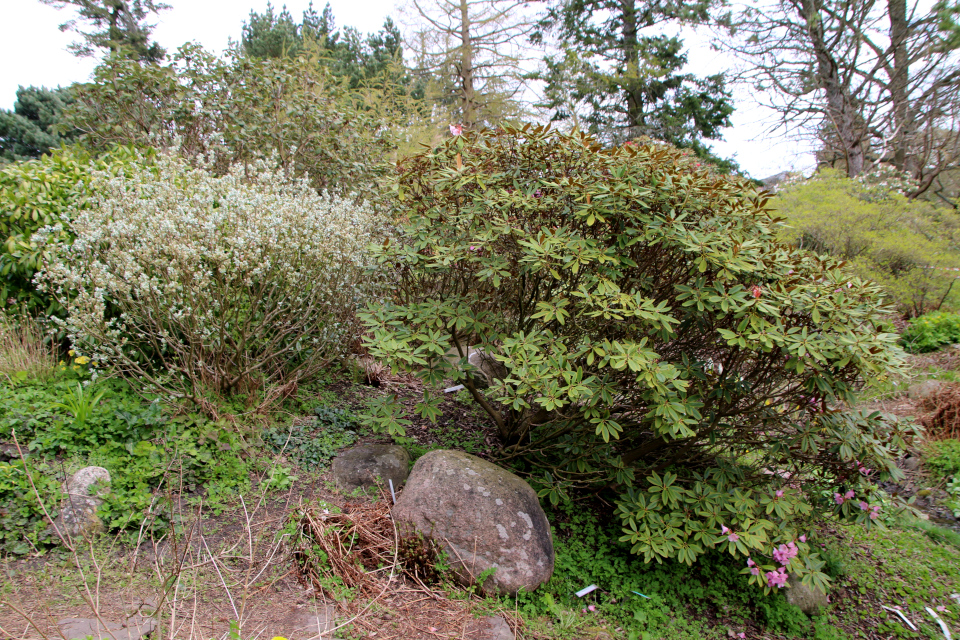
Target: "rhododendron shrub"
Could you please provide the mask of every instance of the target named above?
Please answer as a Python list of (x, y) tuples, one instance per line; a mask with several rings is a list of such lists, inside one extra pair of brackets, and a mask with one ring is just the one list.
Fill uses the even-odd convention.
[[(833, 494), (854, 491), (856, 501), (879, 505), (874, 480), (897, 475), (894, 459), (913, 433), (912, 428), (869, 412), (848, 409), (865, 376), (883, 376), (902, 365), (894, 334), (885, 333), (878, 289), (830, 260), (776, 242), (778, 223), (767, 210), (767, 197), (744, 180), (709, 175), (666, 145), (634, 145), (604, 150), (587, 137), (529, 127), (459, 135), (401, 164), (395, 189), (401, 232), (377, 252), (383, 269), (392, 273), (394, 298), (365, 312), (373, 354), (434, 384), (450, 379), (463, 383), (500, 432), (502, 460), (528, 472), (542, 496), (556, 502), (574, 487), (614, 487), (625, 540), (649, 561), (673, 558), (690, 564), (712, 547), (743, 559), (746, 574), (766, 588), (781, 586), (780, 573), (795, 572), (814, 585), (827, 580), (805, 536), (811, 517), (832, 514), (869, 524), (876, 521), (852, 502), (834, 503)], [(502, 375), (483, 391), (466, 360), (467, 348), (481, 348), (503, 366)], [(404, 408), (389, 395), (370, 411), (369, 422), (396, 435), (404, 434)], [(435, 417), (437, 399), (428, 389), (417, 409), (424, 417)], [(451, 349), (462, 358), (453, 364), (445, 355)]]
[(375, 280), (363, 274), (369, 263), (364, 247), (379, 234), (373, 210), (346, 200), (320, 195), (304, 181), (289, 180), (276, 172), (239, 169), (217, 178), (173, 156), (163, 155), (120, 177), (99, 173), (92, 186), (93, 201), (71, 215), (68, 223), (74, 242), (54, 245), (40, 279), (67, 309), (67, 317), (60, 321), (79, 353), (111, 364), (124, 373), (141, 377), (170, 397), (188, 399), (206, 407), (205, 395), (250, 392), (272, 383), (290, 384), (312, 374), (343, 353), (358, 336), (357, 307), (375, 285)]

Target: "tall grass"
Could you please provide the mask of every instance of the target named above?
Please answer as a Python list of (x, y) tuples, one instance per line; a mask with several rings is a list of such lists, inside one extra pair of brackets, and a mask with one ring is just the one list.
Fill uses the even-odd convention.
[(44, 342), (42, 330), (36, 320), (27, 315), (12, 315), (0, 314), (0, 375), (11, 381), (27, 379), (46, 380), (54, 375), (57, 364), (56, 344)]

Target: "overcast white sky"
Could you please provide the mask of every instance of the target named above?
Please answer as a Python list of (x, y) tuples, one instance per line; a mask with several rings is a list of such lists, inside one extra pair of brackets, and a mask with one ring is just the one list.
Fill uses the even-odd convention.
[[(87, 80), (95, 65), (93, 58), (79, 59), (66, 51), (66, 46), (75, 38), (75, 34), (59, 32), (57, 26), (72, 17), (70, 9), (58, 10), (34, 0), (0, 0), (0, 59), (5, 62), (0, 68), (0, 108), (11, 108), (19, 85), (39, 85), (51, 87)], [(737, 110), (733, 117), (733, 127), (725, 132), (725, 141), (714, 144), (717, 154), (727, 157), (734, 156), (743, 168), (754, 177), (761, 178), (789, 169), (806, 169), (814, 164), (807, 145), (764, 135), (769, 115), (755, 105), (748, 90), (737, 94)], [(251, 9), (263, 11), (267, 0), (165, 0), (173, 8), (161, 14), (153, 38), (170, 51), (187, 41), (197, 41), (209, 50), (222, 51), (230, 38), (238, 38), (243, 24)], [(339, 27), (354, 26), (364, 33), (378, 30), (388, 15), (395, 15), (396, 3), (386, 0), (329, 0)], [(715, 73), (724, 69), (727, 61), (689, 37), (691, 71), (701, 74)], [(297, 20), (308, 4), (308, 0), (289, 0), (286, 4)], [(316, 0), (315, 5), (318, 11), (322, 9), (325, 0)]]

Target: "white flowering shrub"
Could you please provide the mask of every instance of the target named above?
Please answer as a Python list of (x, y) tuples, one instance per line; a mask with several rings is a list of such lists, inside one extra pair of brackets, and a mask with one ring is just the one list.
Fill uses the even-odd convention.
[(252, 391), (268, 384), (294, 382), (307, 377), (343, 353), (359, 333), (355, 310), (375, 285), (364, 273), (367, 263), (365, 248), (380, 231), (370, 207), (318, 193), (304, 181), (294, 181), (260, 167), (251, 173), (237, 169), (217, 178), (171, 155), (162, 155), (121, 177), (98, 174), (93, 183), (94, 203), (71, 216), (72, 244), (57, 244), (37, 280), (52, 292), (68, 312), (60, 321), (78, 351), (96, 360), (108, 362), (127, 375), (137, 376), (173, 398), (192, 400), (204, 407), (207, 392), (225, 395)]

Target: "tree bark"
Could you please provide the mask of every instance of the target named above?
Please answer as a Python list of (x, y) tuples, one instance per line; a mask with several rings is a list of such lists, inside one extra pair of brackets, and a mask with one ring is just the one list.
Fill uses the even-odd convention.
[(623, 44), (625, 75), (625, 91), (627, 103), (628, 137), (632, 138), (643, 134), (644, 119), (642, 98), (637, 86), (639, 79), (640, 68), (638, 30), (635, 0), (621, 0), (621, 7), (623, 27)]
[(471, 24), (468, 0), (460, 0), (461, 28), (461, 62), (462, 108), (463, 126), (469, 129), (475, 126), (476, 111), (473, 60), (473, 47), (470, 30)]
[(855, 177), (861, 174), (865, 167), (864, 129), (860, 122), (857, 110), (852, 102), (839, 73), (839, 68), (826, 41), (824, 32), (819, 0), (800, 0), (799, 6), (801, 17), (805, 22), (808, 34), (815, 56), (817, 85), (825, 94), (827, 116), (835, 128), (846, 162), (847, 177)]
[(888, 16), (890, 23), (890, 47), (892, 51), (892, 67), (890, 71), (890, 93), (893, 110), (894, 137), (892, 142), (893, 150), (893, 164), (899, 170), (913, 172), (914, 167), (908, 167), (909, 149), (914, 131), (910, 118), (908, 86), (909, 80), (909, 55), (907, 43), (909, 32), (906, 10), (906, 0), (888, 0)]

